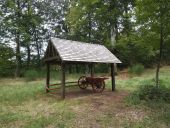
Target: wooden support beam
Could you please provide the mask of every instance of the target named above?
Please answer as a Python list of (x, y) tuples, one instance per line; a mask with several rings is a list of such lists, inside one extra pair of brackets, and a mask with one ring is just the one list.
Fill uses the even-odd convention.
[(62, 94), (62, 99), (65, 99), (65, 64), (63, 62), (61, 65), (61, 80), (62, 88), (61, 86), (62, 92), (61, 91)]
[(111, 81), (112, 85), (112, 91), (115, 91), (115, 75), (114, 68), (114, 64), (111, 64), (111, 79), (112, 83)]
[(49, 90), (47, 88), (49, 88), (50, 80), (50, 64), (47, 63), (47, 71), (46, 82), (46, 91), (48, 94)]
[(61, 89), (59, 87), (57, 88), (45, 88), (48, 90), (56, 90)]
[[(59, 56), (51, 56), (53, 57), (49, 57), (43, 60), (46, 61), (44, 62), (55, 60), (57, 61), (58, 57)], [(60, 62), (60, 61), (59, 60), (59, 62)]]

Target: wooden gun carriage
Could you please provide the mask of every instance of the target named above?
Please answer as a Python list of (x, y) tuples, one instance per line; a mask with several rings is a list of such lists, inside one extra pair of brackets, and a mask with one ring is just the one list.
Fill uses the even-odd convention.
[(91, 85), (93, 90), (93, 92), (103, 92), (103, 91), (105, 88), (105, 81), (103, 81), (109, 78), (103, 77), (91, 77), (81, 76), (78, 81), (78, 85), (81, 89), (85, 89), (89, 86), (87, 85)]

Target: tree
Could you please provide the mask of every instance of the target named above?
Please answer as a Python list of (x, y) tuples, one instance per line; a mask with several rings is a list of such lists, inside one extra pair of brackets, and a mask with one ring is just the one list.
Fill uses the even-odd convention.
[[(1, 8), (0, 15), (2, 15), (2, 17), (0, 17), (0, 21), (1, 27), (0, 26), (1, 33), (1, 37), (6, 40), (10, 42), (15, 42), (16, 67), (16, 71), (15, 75), (20, 77), (20, 74), (21, 66), (25, 66), (25, 63), (28, 69), (30, 68), (31, 62), (35, 62), (33, 65), (37, 64), (37, 67), (40, 67), (41, 59), (42, 54), (43, 56), (43, 48), (45, 44), (45, 43), (50, 37), (51, 36), (64, 37), (66, 38), (68, 34), (67, 26), (66, 26), (64, 17), (66, 14), (67, 9), (69, 4), (68, 0), (62, 0), (64, 1), (56, 0), (47, 0), (49, 1), (43, 0), (42, 1), (36, 0), (5, 0), (7, 1), (0, 0)], [(36, 54), (34, 53), (37, 52), (37, 56), (33, 55), (32, 53)], [(22, 51), (25, 54), (21, 54)], [(31, 60), (35, 60), (36, 61), (31, 61)], [(21, 50), (21, 48), (23, 49), (25, 50)]]
[(20, 52), (21, 43), (20, 39), (21, 37), (21, 33), (22, 25), (21, 27), (22, 17), (22, 9), (24, 5), (24, 4), (23, 0), (7, 0), (3, 2), (1, 0), (2, 6), (2, 11), (3, 19), (2, 19), (4, 30), (6, 30), (6, 38), (11, 38), (15, 43), (16, 41), (16, 47), (15, 51), (17, 52), (15, 52), (16, 58), (16, 67), (15, 76), (19, 76), (20, 75), (21, 61), (21, 50)]
[(14, 59), (13, 61), (14, 56), (14, 52), (12, 48), (3, 43), (0, 43), (0, 52), (1, 50), (0, 55), (0, 76), (4, 76), (3, 77), (7, 76), (11, 76), (12, 73), (13, 75), (13, 70), (12, 70), (14, 66)]
[(140, 23), (139, 27), (142, 28), (146, 29), (148, 31), (155, 33), (155, 35), (159, 37), (156, 41), (154, 45), (153, 45), (156, 51), (160, 51), (158, 53), (157, 63), (156, 74), (156, 86), (159, 86), (159, 75), (160, 65), (162, 57), (162, 53), (165, 40), (167, 39), (170, 33), (169, 30), (169, 26), (168, 24), (170, 20), (169, 14), (170, 12), (170, 4), (169, 0), (157, 0), (159, 1), (151, 0), (137, 0), (137, 4), (136, 13), (138, 20), (139, 24)]

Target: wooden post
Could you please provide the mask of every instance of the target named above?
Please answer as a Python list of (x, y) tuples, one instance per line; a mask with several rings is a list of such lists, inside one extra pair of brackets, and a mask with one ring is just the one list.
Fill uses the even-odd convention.
[(91, 62), (90, 67), (90, 74), (92, 78), (94, 76), (93, 71), (93, 64)]
[(65, 99), (65, 64), (63, 62), (61, 65), (61, 82), (62, 88), (61, 86), (62, 92), (62, 99)]
[(115, 91), (115, 75), (114, 68), (114, 64), (111, 64), (111, 77), (112, 83), (111, 81), (112, 85), (112, 91)]
[(46, 90), (47, 94), (49, 91), (47, 88), (49, 88), (50, 80), (50, 65), (51, 64), (47, 63), (47, 70), (46, 83)]

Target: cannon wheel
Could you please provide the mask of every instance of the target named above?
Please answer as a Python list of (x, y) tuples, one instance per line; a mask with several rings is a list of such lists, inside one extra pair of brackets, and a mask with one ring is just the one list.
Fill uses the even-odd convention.
[(78, 86), (82, 89), (86, 89), (88, 85), (86, 81), (86, 76), (81, 76), (78, 81)]
[(93, 92), (98, 93), (103, 92), (103, 91), (105, 88), (105, 82), (103, 80), (102, 82), (96, 83), (92, 85), (93, 91)]

